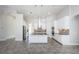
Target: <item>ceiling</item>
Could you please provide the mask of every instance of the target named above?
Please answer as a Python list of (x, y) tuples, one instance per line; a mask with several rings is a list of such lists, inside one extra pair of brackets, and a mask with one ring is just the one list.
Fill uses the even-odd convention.
[(66, 5), (4, 5), (2, 6), (0, 6), (0, 10), (1, 8), (2, 7), (4, 9), (10, 10), (14, 10), (18, 13), (20, 13), (24, 14), (25, 17), (46, 17), (47, 16), (56, 14), (60, 12)]

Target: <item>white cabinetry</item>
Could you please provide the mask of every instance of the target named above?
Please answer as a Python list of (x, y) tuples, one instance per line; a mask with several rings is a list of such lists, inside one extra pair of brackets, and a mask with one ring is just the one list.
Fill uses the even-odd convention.
[(29, 35), (29, 43), (48, 43), (48, 40), (47, 35)]

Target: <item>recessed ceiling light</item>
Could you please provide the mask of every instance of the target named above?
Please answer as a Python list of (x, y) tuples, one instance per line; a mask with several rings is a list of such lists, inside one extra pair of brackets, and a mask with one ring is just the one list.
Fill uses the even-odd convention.
[(29, 13), (32, 14), (32, 12)]
[(43, 7), (43, 5), (40, 6)]
[(37, 7), (37, 5), (34, 6)]

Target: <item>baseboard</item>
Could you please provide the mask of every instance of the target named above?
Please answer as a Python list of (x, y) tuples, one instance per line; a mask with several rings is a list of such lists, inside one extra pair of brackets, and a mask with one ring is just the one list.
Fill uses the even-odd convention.
[(0, 39), (0, 41), (5, 41), (7, 39)]
[(0, 41), (5, 41), (9, 39), (15, 39), (15, 37), (8, 37), (0, 39)]
[(79, 43), (61, 43), (53, 38), (56, 42), (62, 45), (79, 45)]
[(21, 39), (15, 39), (15, 41), (24, 41)]
[(65, 45), (79, 45), (79, 43), (65, 43), (67, 44), (62, 44)]

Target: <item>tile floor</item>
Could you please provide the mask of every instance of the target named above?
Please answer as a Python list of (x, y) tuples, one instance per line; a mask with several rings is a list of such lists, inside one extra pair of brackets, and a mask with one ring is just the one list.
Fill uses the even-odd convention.
[(65, 46), (61, 45), (54, 40), (53, 39), (49, 39), (48, 42), (48, 44), (28, 44), (27, 42), (23, 42), (12, 40), (0, 41), (0, 54), (78, 54), (79, 52), (79, 46), (74, 45), (72, 46)]

